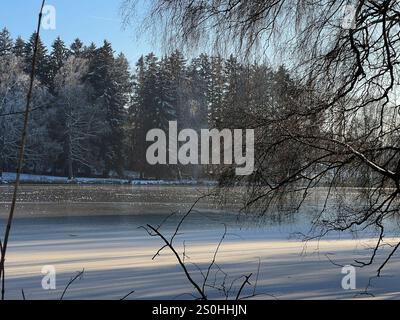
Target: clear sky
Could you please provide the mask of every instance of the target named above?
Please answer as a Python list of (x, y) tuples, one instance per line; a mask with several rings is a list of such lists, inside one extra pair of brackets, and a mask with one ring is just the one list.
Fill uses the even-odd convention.
[[(47, 0), (46, 3), (52, 5), (56, 8), (56, 30), (41, 30), (41, 36), (44, 43), (49, 47), (58, 35), (69, 45), (74, 39), (78, 37), (86, 44), (93, 42), (100, 46), (105, 38), (112, 43), (113, 47), (116, 52), (123, 52), (127, 57), (133, 67), (140, 55), (149, 53), (150, 51), (159, 52), (160, 48), (150, 42), (146, 36), (137, 37), (135, 28), (129, 28), (125, 30), (122, 26), (121, 18), (119, 13), (121, 0)], [(0, 15), (0, 28), (6, 27), (15, 39), (19, 34), (25, 40), (29, 37), (36, 28), (38, 13), (42, 0), (1, 0)]]

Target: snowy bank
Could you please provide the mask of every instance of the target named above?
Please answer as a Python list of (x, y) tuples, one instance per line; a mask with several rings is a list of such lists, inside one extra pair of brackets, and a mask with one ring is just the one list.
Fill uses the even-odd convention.
[[(214, 181), (204, 180), (134, 180), (110, 178), (88, 178), (82, 177), (71, 180), (66, 177), (61, 177), (41, 175), (21, 174), (21, 183), (32, 184), (105, 184), (128, 185), (145, 186), (154, 185), (166, 186), (181, 185), (185, 185), (189, 186), (194, 185), (203, 185), (212, 186), (218, 184)], [(16, 174), (14, 173), (5, 172), (0, 179), (0, 184), (9, 184), (15, 182), (16, 178)]]

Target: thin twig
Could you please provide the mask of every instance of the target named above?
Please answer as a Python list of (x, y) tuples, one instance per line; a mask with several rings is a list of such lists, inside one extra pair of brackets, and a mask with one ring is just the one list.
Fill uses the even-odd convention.
[(243, 290), (246, 285), (247, 284), (251, 285), (249, 281), (249, 280), (252, 276), (252, 274), (249, 274), (251, 275), (245, 277), (245, 279), (240, 288), (238, 292), (236, 297), (236, 301), (239, 301), (241, 294)]
[(147, 225), (150, 230), (151, 230), (164, 241), (167, 247), (172, 251), (176, 258), (179, 264), (183, 270), (186, 276), (189, 281), (200, 295), (203, 300), (207, 300), (207, 297), (201, 289), (199, 285), (194, 281), (185, 265), (182, 260), (180, 256), (176, 250), (173, 246), (171, 242), (166, 239), (158, 230), (150, 225)]
[(125, 300), (133, 294), (136, 292), (134, 291), (132, 291), (126, 295), (122, 298), (121, 297), (120, 301), (124, 301)]
[[(216, 248), (211, 261), (207, 268), (205, 274), (197, 264), (191, 262), (199, 272), (203, 278), (203, 282), (199, 284), (196, 282), (190, 273), (186, 265), (186, 258), (190, 259), (187, 254), (186, 243), (184, 240), (183, 245), (183, 252), (182, 257), (175, 248), (173, 242), (184, 222), (193, 211), (197, 203), (206, 196), (202, 196), (197, 200), (179, 222), (170, 240), (167, 239), (160, 231), (161, 226), (155, 227), (148, 225), (146, 227), (142, 227), (151, 237), (158, 237), (163, 240), (164, 244), (153, 257), (153, 261), (165, 248), (169, 248), (174, 255), (180, 266), (183, 270), (186, 277), (196, 290), (202, 300), (207, 300), (206, 288), (211, 288), (223, 293), (228, 301), (230, 293), (235, 283), (241, 279), (245, 278), (238, 291), (236, 298), (238, 301), (241, 297), (242, 292), (247, 283), (251, 286), (249, 280), (253, 275), (239, 277), (231, 282), (228, 290), (227, 291), (226, 281), (228, 276), (216, 262), (221, 246), (227, 235), (227, 227), (224, 223), (224, 232)], [(261, 259), (259, 261), (256, 281), (252, 295), (244, 298), (249, 298), (255, 296), (260, 271)], [(217, 275), (220, 271), (224, 276), (223, 280), (221, 285), (217, 285)], [(217, 268), (214, 277), (214, 283), (208, 283), (214, 266)]]
[(224, 241), (227, 234), (227, 227), (224, 223), (224, 233), (220, 240), (216, 249), (212, 260), (207, 270), (207, 272), (204, 278), (202, 289), (204, 293), (205, 287), (206, 286), (212, 267), (215, 265), (217, 257), (218, 254), (222, 244)]
[(84, 269), (78, 273), (76, 273), (78, 274), (69, 281), (64, 289), (64, 290), (60, 298), (60, 300), (64, 300), (63, 299), (67, 291), (72, 284), (77, 280), (81, 278), (85, 271)]

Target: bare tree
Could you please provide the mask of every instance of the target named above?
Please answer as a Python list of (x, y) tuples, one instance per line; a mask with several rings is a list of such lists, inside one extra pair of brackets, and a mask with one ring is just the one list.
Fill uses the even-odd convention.
[(104, 130), (101, 120), (100, 110), (90, 101), (91, 88), (83, 79), (88, 70), (88, 61), (84, 59), (71, 56), (65, 63), (55, 78), (58, 109), (57, 107), (58, 115), (64, 125), (64, 131), (62, 137), (65, 146), (69, 180), (75, 177), (73, 168), (75, 163), (94, 169), (97, 163), (96, 154), (93, 154), (93, 142), (97, 135)]
[[(29, 85), (29, 76), (24, 73), (21, 59), (12, 55), (8, 55), (0, 57), (0, 181), (4, 167), (9, 167), (16, 164), (19, 145), (23, 128), (23, 112), (25, 105), (26, 91)], [(44, 104), (44, 100), (47, 96), (46, 90), (40, 87), (36, 80), (33, 85), (32, 102), (33, 108), (39, 108)], [(25, 154), (31, 161), (40, 158), (40, 154), (34, 147), (34, 141), (26, 146)], [(35, 139), (40, 135), (40, 127), (37, 119), (33, 118), (30, 125), (30, 130)]]
[[(147, 6), (149, 10), (145, 23), (158, 18), (159, 30), (167, 43), (174, 45), (176, 39), (187, 48), (202, 45), (222, 50), (235, 51), (245, 57), (277, 55), (291, 69), (298, 87), (298, 99), (288, 102), (286, 107), (267, 112), (247, 110), (245, 126), (257, 129), (257, 171), (248, 181), (248, 197), (246, 208), (259, 210), (263, 213), (272, 208), (297, 211), (317, 187), (326, 187), (323, 209), (314, 218), (314, 229), (320, 237), (332, 231), (362, 230), (373, 227), (378, 233), (378, 240), (371, 258), (364, 262), (358, 261), (357, 266), (372, 265), (385, 236), (385, 222), (399, 214), (400, 176), (399, 114), (398, 95), (399, 89), (400, 3), (394, 0), (377, 1), (373, 0), (312, 2), (304, 0), (295, 1), (191, 0), (176, 1), (154, 0)], [(138, 1), (125, 0), (122, 9), (127, 24)], [(400, 246), (396, 244), (378, 269), (378, 276)], [(239, 182), (230, 172), (223, 174), (222, 185)], [(265, 111), (271, 102), (265, 101)]]

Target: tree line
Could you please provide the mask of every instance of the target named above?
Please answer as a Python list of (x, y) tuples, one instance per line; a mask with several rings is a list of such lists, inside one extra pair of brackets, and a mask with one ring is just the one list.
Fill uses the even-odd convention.
[[(217, 168), (196, 166), (149, 166), (146, 160), (146, 150), (149, 145), (146, 141), (147, 132), (155, 128), (167, 130), (169, 121), (177, 121), (180, 129), (190, 128), (196, 130), (211, 128), (245, 128), (261, 115), (273, 117), (275, 113), (289, 107), (290, 103), (299, 93), (299, 87), (283, 66), (274, 69), (264, 64), (254, 63), (242, 63), (235, 57), (224, 58), (218, 55), (211, 56), (203, 54), (189, 60), (178, 50), (159, 58), (153, 53), (141, 57), (132, 68), (123, 53), (115, 54), (111, 42), (105, 41), (99, 48), (93, 43), (86, 45), (78, 38), (68, 47), (61, 38), (56, 38), (49, 51), (39, 38), (33, 100), (24, 172), (73, 177), (124, 177), (135, 172), (141, 178), (202, 178), (213, 177), (221, 172)], [(20, 37), (14, 40), (7, 29), (0, 31), (0, 172), (14, 171), (22, 126), (24, 101), (32, 57), (35, 33), (26, 42)]]

